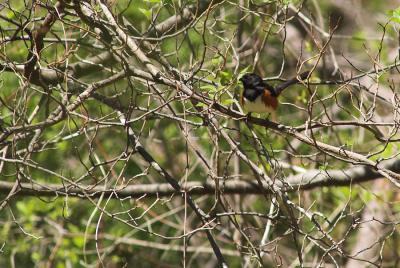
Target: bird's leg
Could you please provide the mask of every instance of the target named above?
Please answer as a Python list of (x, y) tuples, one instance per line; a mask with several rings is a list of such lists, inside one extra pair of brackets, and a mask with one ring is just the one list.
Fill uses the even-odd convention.
[(271, 112), (269, 112), (266, 119), (270, 121), (276, 122), (277, 120), (277, 115), (275, 111)]
[(248, 112), (246, 116), (245, 122), (248, 123), (249, 123), (251, 116), (251, 112)]

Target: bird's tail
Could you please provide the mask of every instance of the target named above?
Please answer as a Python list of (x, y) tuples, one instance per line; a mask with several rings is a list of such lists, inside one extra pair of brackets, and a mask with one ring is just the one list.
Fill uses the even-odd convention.
[[(284, 82), (281, 84), (275, 87), (275, 92), (276, 96), (279, 96), (282, 91), (288, 87), (299, 82), (298, 78), (296, 77), (294, 78)], [(310, 72), (308, 71), (301, 73), (299, 76), (301, 80), (303, 80), (307, 78)]]

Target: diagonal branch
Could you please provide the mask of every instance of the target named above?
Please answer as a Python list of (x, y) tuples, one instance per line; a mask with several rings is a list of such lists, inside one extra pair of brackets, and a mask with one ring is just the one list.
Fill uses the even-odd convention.
[(41, 51), (44, 46), (43, 40), (47, 33), (48, 33), (60, 14), (64, 9), (65, 5), (63, 1), (59, 1), (55, 4), (53, 12), (49, 12), (42, 23), (37, 30), (33, 31), (31, 39), (31, 47), (28, 54), (27, 61), (28, 61), (25, 66), (24, 71), (24, 76), (30, 81), (35, 81), (36, 83), (40, 83), (39, 78), (39, 72), (35, 68), (36, 64), (39, 59)]
[[(188, 193), (182, 191), (182, 189), (177, 180), (172, 177), (165, 169), (161, 167), (158, 163), (145, 149), (141, 144), (138, 138), (133, 131), (133, 129), (126, 122), (126, 120), (123, 115), (119, 112), (120, 119), (123, 124), (127, 126), (128, 132), (128, 137), (132, 147), (141, 155), (143, 159), (151, 165), (157, 172), (161, 176), (172, 186), (175, 191), (183, 193), (183, 195), (189, 205), (198, 217), (200, 218), (204, 225), (208, 224), (209, 216), (199, 207)], [(228, 267), (225, 261), (220, 249), (211, 233), (211, 231), (207, 228), (205, 231), (208, 239), (216, 257), (221, 267)]]

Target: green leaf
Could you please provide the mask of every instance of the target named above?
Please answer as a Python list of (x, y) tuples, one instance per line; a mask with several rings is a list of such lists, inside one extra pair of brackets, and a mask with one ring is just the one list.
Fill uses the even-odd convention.
[(141, 12), (147, 17), (145, 18), (151, 19), (152, 15), (152, 10), (150, 9), (138, 8), (140, 12)]
[(223, 58), (220, 56), (218, 56), (216, 57), (211, 60), (211, 64), (214, 66), (218, 66), (223, 62)]
[(220, 84), (222, 85), (226, 85), (230, 81), (232, 77), (232, 73), (231, 73), (228, 71), (220, 71), (218, 75), (219, 75)]
[(328, 163), (324, 163), (323, 165), (319, 166), (319, 170), (321, 171), (325, 171), (328, 170)]
[(391, 20), (397, 23), (400, 23), (400, 7), (397, 7), (399, 8), (389, 11), (390, 20)]
[(231, 99), (224, 99), (226, 100), (222, 100), (222, 104), (226, 106), (228, 106), (235, 102), (235, 100)]
[(366, 204), (375, 199), (375, 198), (374, 194), (368, 191), (363, 190), (360, 194), (361, 199), (366, 203)]
[(200, 102), (195, 105), (198, 107), (202, 107), (200, 108), (205, 107), (206, 107), (208, 106), (204, 103)]
[(248, 73), (251, 66), (250, 65), (246, 67), (239, 72), (238, 79), (240, 79), (244, 74)]
[(216, 92), (218, 90), (217, 87), (216, 87), (212, 85), (206, 85), (199, 87), (203, 90), (205, 90), (211, 92)]
[(37, 262), (40, 261), (41, 257), (40, 253), (35, 251), (31, 254), (32, 261), (33, 260)]
[(352, 37), (353, 40), (357, 40), (357, 41), (361, 40), (362, 41), (366, 40), (366, 33), (363, 31), (358, 31), (354, 33)]
[(31, 212), (24, 202), (17, 202), (16, 205), (17, 209), (23, 214), (28, 215), (30, 212), (31, 214)]
[(305, 50), (308, 52), (312, 52), (313, 51), (313, 47), (311, 43), (311, 42), (306, 41), (305, 44)]
[(306, 90), (301, 90), (299, 95), (297, 96), (297, 100), (303, 103), (304, 104), (308, 103), (307, 102), (307, 94)]
[(82, 237), (80, 236), (76, 236), (78, 237), (73, 237), (73, 239), (72, 239), (75, 246), (79, 247), (77, 248), (82, 248), (84, 244), (84, 239), (83, 235)]
[(11, 11), (10, 10), (7, 14), (7, 18), (10, 19), (14, 19), (15, 17), (15, 13)]

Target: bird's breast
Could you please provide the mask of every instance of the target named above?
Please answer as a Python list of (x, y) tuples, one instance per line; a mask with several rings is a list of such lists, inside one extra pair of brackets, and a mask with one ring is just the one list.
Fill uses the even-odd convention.
[(243, 96), (242, 97), (241, 101), (242, 107), (246, 113), (252, 112), (259, 113), (270, 113), (274, 112), (277, 108), (278, 103), (276, 98), (272, 96), (271, 96), (270, 92), (266, 91), (265, 92), (265, 93), (258, 96), (252, 101)]

